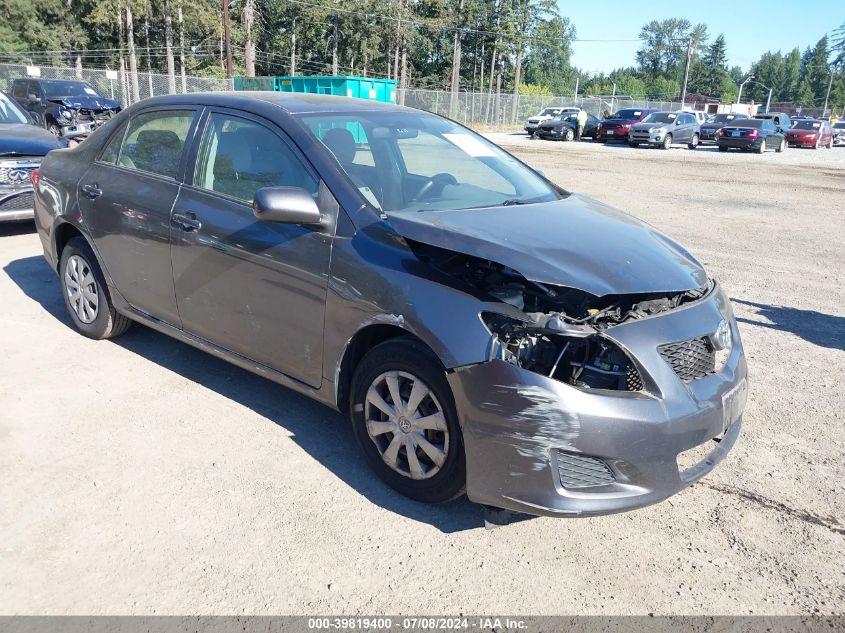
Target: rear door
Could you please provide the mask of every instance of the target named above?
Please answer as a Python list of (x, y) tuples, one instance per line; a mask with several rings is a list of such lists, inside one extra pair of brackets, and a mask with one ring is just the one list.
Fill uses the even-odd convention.
[(257, 220), (252, 211), (253, 196), (260, 187), (295, 186), (308, 190), (328, 216), (337, 212), (324, 202), (332, 196), (320, 184), (320, 179), (283, 131), (270, 122), (246, 113), (222, 108), (210, 108), (204, 118), (192, 168), (174, 206), (173, 275), (184, 330), (317, 388), (321, 384), (324, 316), (334, 221), (323, 228)]
[(196, 108), (180, 106), (149, 109), (137, 113), (112, 136), (102, 152), (79, 182), (78, 197), (80, 209), (102, 260), (117, 289), (130, 305), (148, 315), (178, 327), (180, 323), (174, 289), (170, 253), (171, 226), (170, 213), (177, 196), (184, 167), (184, 149), (193, 132), (197, 115)]

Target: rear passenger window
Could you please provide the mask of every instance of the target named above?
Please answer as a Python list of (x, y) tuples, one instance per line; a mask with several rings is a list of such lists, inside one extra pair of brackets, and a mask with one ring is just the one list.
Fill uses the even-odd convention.
[(193, 111), (168, 110), (140, 114), (132, 119), (117, 160), (119, 165), (176, 179), (184, 147), (194, 115)]
[(26, 99), (27, 95), (27, 89), (26, 91), (27, 81), (15, 81), (13, 91), (13, 96), (17, 99)]
[(122, 141), (126, 131), (126, 123), (120, 127), (120, 128), (111, 138), (102, 153), (99, 160), (102, 162), (113, 164), (117, 162)]
[(316, 196), (319, 183), (306, 169), (288, 145), (276, 134), (266, 127), (250, 120), (219, 113), (212, 113), (206, 126), (197, 160), (194, 183), (197, 187), (225, 194), (248, 202), (252, 201), (256, 190), (265, 187), (282, 186), (301, 187)]

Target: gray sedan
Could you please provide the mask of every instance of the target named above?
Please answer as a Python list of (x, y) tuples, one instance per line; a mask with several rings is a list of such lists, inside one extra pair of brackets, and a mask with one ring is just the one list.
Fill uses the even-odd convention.
[(727, 454), (739, 435), (746, 394), (746, 362), (728, 296), (686, 249), (637, 219), (584, 196), (565, 191), (484, 138), (442, 117), (387, 104), (326, 96), (271, 93), (222, 93), (163, 96), (133, 104), (76, 148), (51, 152), (43, 161), (35, 193), (36, 224), (47, 261), (54, 270), (72, 323), (85, 337), (104, 339), (120, 335), (136, 321), (347, 413), (365, 461), (390, 487), (423, 502), (444, 502), (465, 493), (478, 504), (539, 515), (572, 516), (618, 512), (658, 502), (704, 476)]
[(656, 112), (651, 114), (640, 123), (634, 124), (629, 133), (629, 144), (633, 147), (637, 147), (643, 144), (668, 150), (673, 144), (685, 144), (691, 149), (695, 149), (699, 144), (701, 136), (699, 123), (694, 114), (687, 112)]

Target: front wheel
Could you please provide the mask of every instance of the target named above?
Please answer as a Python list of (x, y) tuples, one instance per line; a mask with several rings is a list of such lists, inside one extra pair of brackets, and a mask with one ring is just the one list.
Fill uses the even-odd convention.
[(671, 134), (667, 134), (663, 141), (661, 147), (663, 150), (667, 150), (671, 148), (672, 142), (672, 136)]
[(132, 323), (130, 319), (116, 312), (109, 295), (104, 277), (90, 246), (83, 237), (74, 237), (68, 241), (61, 254), (60, 266), (61, 284), (66, 307), (77, 330), (87, 337), (94, 339), (103, 339), (115, 337), (125, 332)]
[(728, 148), (727, 146), (719, 145), (718, 147), (718, 151), (723, 152), (727, 152)]
[(628, 143), (630, 147), (635, 148), (636, 148), (640, 145), (638, 143), (631, 141), (628, 142)]
[(350, 398), (351, 419), (355, 436), (368, 464), (385, 483), (404, 495), (421, 502), (440, 503), (453, 499), (463, 493), (466, 479), (466, 466), (463, 441), (452, 394), (443, 369), (436, 357), (422, 344), (408, 336), (380, 344), (367, 353), (355, 371)]
[(566, 131), (564, 139), (566, 141), (573, 141), (575, 136), (574, 132), (571, 128)]
[(61, 129), (58, 124), (53, 121), (49, 121), (47, 128), (50, 133), (56, 136), (61, 136)]
[(695, 150), (699, 144), (699, 136), (698, 134), (694, 134), (688, 146), (689, 149)]

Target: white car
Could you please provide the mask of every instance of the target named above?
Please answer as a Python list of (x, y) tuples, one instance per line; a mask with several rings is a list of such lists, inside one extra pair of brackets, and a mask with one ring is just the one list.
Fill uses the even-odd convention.
[(574, 107), (548, 107), (537, 115), (528, 119), (523, 128), (531, 135), (533, 135), (540, 123), (551, 119), (561, 114), (576, 113), (580, 112), (580, 108)]
[(679, 112), (686, 112), (694, 115), (699, 125), (701, 125), (708, 122), (709, 118), (709, 114), (703, 111), (697, 110), (688, 110), (679, 110)]

